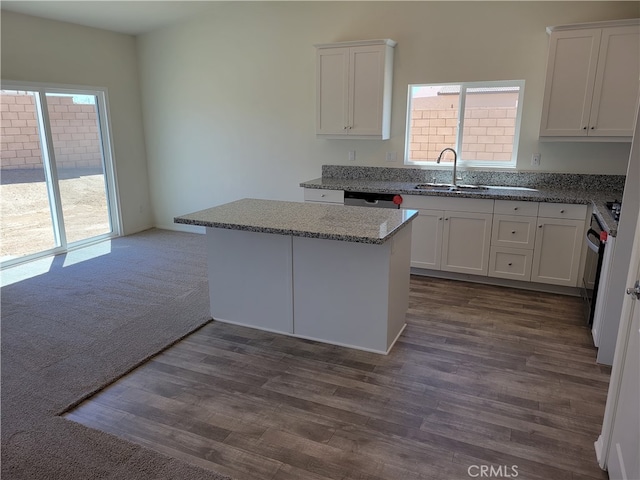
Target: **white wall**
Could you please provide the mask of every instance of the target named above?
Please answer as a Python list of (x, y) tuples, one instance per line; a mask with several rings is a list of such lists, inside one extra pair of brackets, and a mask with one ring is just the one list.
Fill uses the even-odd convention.
[(107, 88), (109, 98), (115, 163), (121, 203), (121, 210), (124, 233), (129, 234), (151, 227), (153, 223), (150, 202), (143, 131), (136, 46), (136, 39), (130, 36), (3, 11), (1, 18), (1, 73), (3, 79), (33, 82), (80, 85)]
[[(413, 83), (515, 79), (526, 80), (523, 120), (518, 165), (521, 170), (530, 169), (531, 153), (542, 152), (541, 171), (624, 174), (629, 156), (630, 144), (539, 144), (537, 139), (541, 112), (548, 41), (545, 26), (639, 16), (636, 2), (282, 2), (229, 2), (215, 4), (210, 12), (190, 21), (138, 37), (139, 55), (151, 193), (157, 225), (171, 228), (173, 216), (247, 196), (277, 199), (302, 200), (299, 182), (320, 176), (321, 164), (348, 164), (347, 151), (356, 149), (357, 165), (383, 165), (386, 151), (403, 152), (407, 85)], [(315, 43), (389, 37), (396, 40), (392, 118), (392, 138), (387, 141), (355, 140), (317, 140), (314, 133), (315, 107)]]
[(612, 365), (616, 347), (617, 337), (622, 311), (626, 288), (627, 277), (631, 262), (637, 220), (640, 210), (640, 108), (636, 118), (634, 139), (629, 161), (624, 193), (622, 200), (623, 208), (621, 212), (614, 254), (611, 266), (613, 272), (607, 293), (607, 308), (602, 321), (603, 325), (600, 337), (597, 362), (608, 365)]

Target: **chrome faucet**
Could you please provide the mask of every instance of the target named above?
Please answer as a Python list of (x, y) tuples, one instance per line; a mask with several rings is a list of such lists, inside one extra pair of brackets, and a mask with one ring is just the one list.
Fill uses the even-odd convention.
[(453, 165), (453, 177), (452, 184), (453, 188), (451, 189), (456, 189), (457, 165), (457, 153), (453, 148), (447, 147), (442, 150), (438, 156), (436, 162), (439, 164), (441, 160), (443, 155), (446, 151), (450, 151), (452, 152), (454, 156)]

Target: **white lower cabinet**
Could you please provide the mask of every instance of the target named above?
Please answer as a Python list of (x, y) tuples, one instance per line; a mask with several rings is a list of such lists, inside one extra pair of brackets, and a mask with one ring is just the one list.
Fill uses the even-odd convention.
[(576, 204), (548, 203), (540, 203), (537, 223), (531, 281), (535, 282), (574, 287), (578, 286), (578, 280), (582, 248), (586, 225), (587, 206)]
[(510, 201), (497, 200), (495, 205), (492, 230), (490, 264), (488, 276), (492, 277), (523, 281), (530, 281), (537, 220), (538, 202)]
[(435, 210), (424, 210), (420, 209), (418, 217), (415, 218), (412, 225), (411, 266), (421, 268), (440, 270), (441, 260), (442, 240), (444, 216), (444, 212)]
[(487, 275), (488, 271), (492, 220), (492, 214), (486, 213), (444, 211), (444, 223), (441, 262), (441, 270), (453, 272), (480, 275)]
[(585, 220), (573, 220), (567, 219), (538, 217), (538, 225), (535, 242), (531, 281), (543, 283), (573, 287), (577, 286), (580, 264), (581, 250), (585, 226)]
[(531, 282), (577, 287), (587, 209), (587, 205), (516, 201), (420, 196), (405, 196), (402, 208), (417, 209), (420, 214), (413, 223), (411, 255), (411, 267)]
[[(406, 195), (401, 208), (418, 210), (419, 214), (412, 224), (411, 253), (411, 267), (493, 277), (505, 279), (573, 287), (577, 286), (587, 210), (587, 205), (518, 201)], [(304, 200), (314, 202), (343, 203), (344, 191), (304, 188)]]
[(417, 209), (420, 213), (413, 223), (411, 258), (411, 267), (487, 276), (488, 269), (493, 205), (494, 200), (420, 196), (404, 196), (403, 208)]

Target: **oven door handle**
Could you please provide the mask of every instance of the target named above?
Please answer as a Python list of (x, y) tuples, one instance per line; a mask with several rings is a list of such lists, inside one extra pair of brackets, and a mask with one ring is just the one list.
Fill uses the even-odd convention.
[[(600, 241), (598, 232), (590, 228), (587, 232), (586, 237), (586, 242), (588, 246), (593, 252), (598, 253), (599, 253), (600, 245)], [(590, 238), (590, 235), (592, 235), (596, 238), (598, 243), (593, 243)]]

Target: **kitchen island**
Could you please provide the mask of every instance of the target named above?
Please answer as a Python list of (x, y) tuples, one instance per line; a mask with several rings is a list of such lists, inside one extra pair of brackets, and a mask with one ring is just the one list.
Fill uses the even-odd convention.
[(416, 210), (398, 210), (251, 199), (245, 199), (174, 218), (175, 223), (206, 226), (211, 315), (216, 320), (378, 353), (388, 353), (405, 326), (405, 316), (408, 306), (411, 239), (411, 222), (417, 215)]

